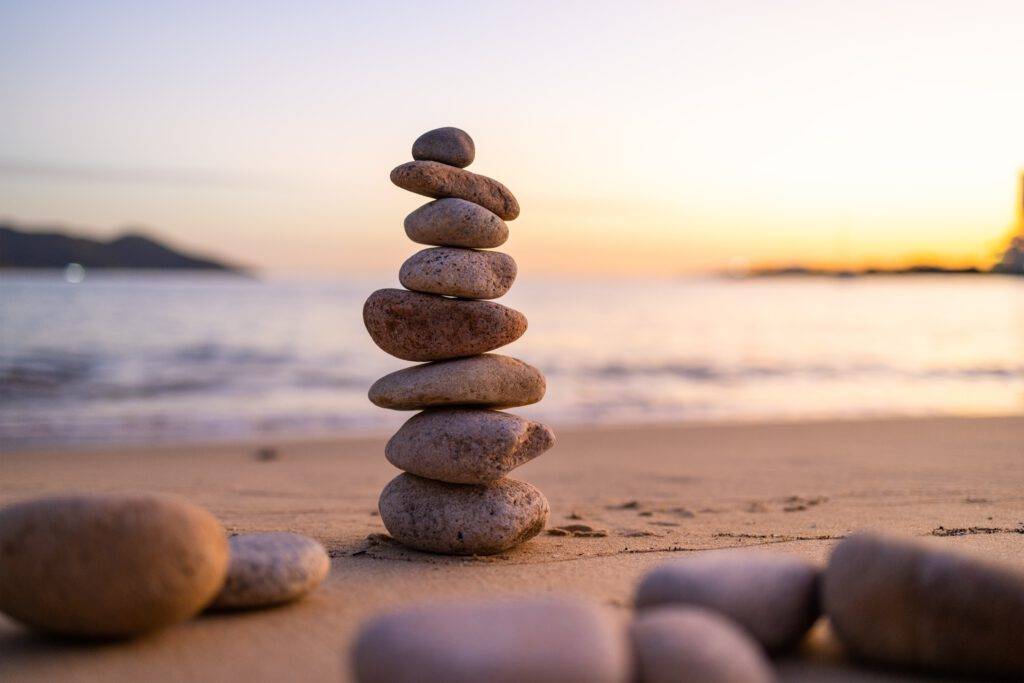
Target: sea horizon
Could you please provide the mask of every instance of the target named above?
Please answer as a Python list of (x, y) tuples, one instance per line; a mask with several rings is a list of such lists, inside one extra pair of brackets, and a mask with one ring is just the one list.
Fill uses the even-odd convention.
[[(1024, 413), (1024, 280), (963, 275), (871, 276), (850, 279), (795, 276), (745, 279), (698, 275), (645, 278), (531, 276), (498, 302), (525, 311), (531, 325), (521, 340), (501, 351), (536, 365), (549, 377), (545, 401), (512, 411), (565, 427), (693, 422), (756, 422), (934, 415), (1000, 415)], [(365, 396), (377, 377), (406, 366), (373, 346), (360, 321), (363, 300), (377, 288), (399, 286), (393, 274), (349, 276), (269, 274), (255, 279), (215, 273), (166, 273), (89, 270), (83, 283), (65, 283), (59, 271), (5, 271), (0, 358), (0, 439), (8, 449), (326, 437), (387, 434), (412, 414), (375, 409)]]

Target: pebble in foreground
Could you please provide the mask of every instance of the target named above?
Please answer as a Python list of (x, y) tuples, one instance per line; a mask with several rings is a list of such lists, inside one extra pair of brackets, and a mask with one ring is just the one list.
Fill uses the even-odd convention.
[(540, 401), (545, 394), (546, 386), (544, 376), (534, 367), (520, 360), (496, 354), (485, 354), (478, 356), (414, 366), (391, 373), (377, 380), (369, 390), (369, 400), (379, 407), (397, 410), (414, 410), (450, 406), (473, 406), (493, 408), (504, 408), (528, 405)]
[(475, 145), (471, 137), (460, 129), (453, 127), (443, 127), (426, 132), (415, 140), (412, 149), (412, 155), (415, 160), (421, 160), (434, 161), (460, 168), (464, 168), (472, 163), (475, 157)]
[(646, 611), (639, 614), (632, 627), (632, 633), (636, 665), (638, 669), (636, 680), (646, 683), (770, 683), (776, 679), (772, 668), (761, 648), (741, 627), (716, 613), (701, 608), (669, 606)]
[(506, 294), (514, 282), (517, 272), (516, 262), (507, 254), (491, 251), (480, 251), (457, 248), (436, 247), (419, 251), (402, 264), (399, 275), (400, 283), (408, 290), (471, 299), (494, 299)]
[(383, 289), (372, 293), (364, 305), (363, 314), (364, 323), (373, 340), (381, 349), (398, 358), (410, 361), (432, 361), (482, 354), (515, 341), (527, 330), (527, 319), (517, 311), (493, 302), (451, 299), (436, 295), (396, 289)]
[(360, 683), (396, 683), (430, 681), (453, 683), (624, 683), (630, 680), (630, 664), (626, 634), (602, 607), (570, 599), (524, 598), (512, 601), (490, 601), (471, 604), (424, 605), (373, 618), (362, 626), (352, 651), (355, 679)]
[(874, 663), (972, 674), (1010, 675), (1024, 678), (1024, 573), (955, 553), (929, 547), (917, 542), (864, 533), (846, 538), (835, 547), (823, 578), (823, 603), (838, 638), (857, 657)]
[(504, 185), (493, 179), (451, 166), (433, 161), (411, 161), (403, 164), (393, 169), (390, 176), (393, 184), (412, 192), (437, 199), (444, 198), (459, 198), (479, 205), (495, 214), (502, 220), (513, 220), (520, 214), (520, 207), (516, 199)]
[(181, 499), (155, 495), (107, 495), (45, 498), (10, 506), (0, 512), (0, 611), (35, 629), (59, 635), (99, 638), (125, 637), (165, 627), (195, 615), (206, 606), (222, 586), (228, 566), (228, 542), (222, 525), (208, 512)]
[(411, 241), (423, 244), (442, 246), (484, 249), (500, 247), (507, 239), (509, 234), (508, 225), (491, 211), (471, 202), (455, 198), (437, 199), (420, 207), (408, 215), (404, 222), (404, 230)]
[(792, 648), (802, 639), (819, 615), (818, 595), (819, 571), (811, 562), (793, 556), (750, 550), (706, 551), (656, 567), (644, 577), (637, 590), (636, 605), (641, 609), (670, 604), (687, 604), (699, 606), (724, 614), (744, 627), (770, 652), (779, 652)]
[(421, 551), (461, 555), (487, 555), (501, 552), (533, 538), (545, 527), (549, 513), (548, 502), (541, 492), (525, 482), (504, 478), (487, 485), (450, 484), (403, 473), (394, 478), (382, 491), (379, 501), (381, 519), (390, 534), (402, 544)]
[(329, 558), (322, 545), (313, 539), (298, 534), (283, 532), (240, 534), (229, 538), (230, 561), (224, 585), (210, 607), (217, 609), (239, 609), (268, 607), (293, 601), (302, 597), (317, 587), (327, 576), (330, 566)]

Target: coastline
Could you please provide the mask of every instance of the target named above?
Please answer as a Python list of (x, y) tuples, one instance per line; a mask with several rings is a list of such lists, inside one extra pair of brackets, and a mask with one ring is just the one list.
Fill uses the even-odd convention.
[[(542, 535), (510, 553), (486, 558), (446, 558), (407, 551), (375, 535), (385, 532), (375, 512), (377, 492), (397, 472), (383, 459), (383, 437), (275, 442), (276, 458), (257, 457), (262, 441), (78, 450), (34, 450), (0, 453), (0, 503), (63, 491), (158, 491), (185, 496), (210, 509), (231, 532), (288, 530), (311, 535), (324, 543), (332, 558), (332, 574), (322, 588), (298, 604), (256, 613), (210, 614), (141, 640), (85, 647), (36, 637), (0, 617), (0, 678), (9, 681), (56, 678), (64, 680), (348, 680), (344, 654), (361, 619), (394, 605), (446, 597), (538, 593), (576, 593), (615, 607), (625, 618), (637, 578), (652, 566), (683, 553), (712, 548), (756, 546), (767, 552), (791, 552), (823, 562), (837, 538), (866, 527), (921, 537), (998, 561), (1024, 564), (1024, 416), (982, 418), (900, 418), (806, 422), (686, 424), (559, 430), (556, 448), (512, 474), (537, 485), (548, 495), (552, 511), (549, 528), (572, 522), (608, 532), (604, 538)], [(847, 670), (822, 653), (817, 662), (782, 663), (781, 680), (893, 680), (869, 669)]]

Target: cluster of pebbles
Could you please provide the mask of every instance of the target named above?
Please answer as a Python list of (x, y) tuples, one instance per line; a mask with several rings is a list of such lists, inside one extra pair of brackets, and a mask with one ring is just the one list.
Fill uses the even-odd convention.
[(323, 547), (311, 538), (284, 532), (228, 535), (218, 520), (206, 510), (184, 500), (170, 496), (137, 494), (53, 497), (19, 503), (0, 510), (0, 611), (27, 626), (54, 635), (90, 638), (123, 638), (151, 631), (191, 618), (205, 609), (219, 610), (261, 608), (297, 600), (321, 583), (329, 571), (329, 559)]
[(508, 237), (507, 221), (519, 216), (519, 204), (509, 190), (496, 180), (464, 170), (475, 158), (475, 144), (465, 132), (451, 127), (431, 130), (414, 141), (413, 160), (392, 170), (391, 180), (401, 188), (436, 199), (413, 211), (405, 220), (405, 232), (412, 241), (431, 246), (411, 256), (400, 268), (399, 281), (405, 289), (383, 289), (370, 294), (363, 311), (365, 326), (376, 345), (399, 359), (423, 363), (387, 375), (372, 385), (368, 396), (377, 407), (422, 411), (408, 420), (386, 444), (385, 457), (403, 472), (386, 485), (379, 499), (380, 518), (393, 538), (412, 549), (445, 554), (482, 555), (501, 552), (532, 538), (544, 528), (550, 511), (547, 500), (535, 486), (506, 477), (510, 471), (552, 447), (555, 436), (548, 426), (498, 410), (537, 403), (545, 393), (545, 379), (538, 369), (514, 358), (488, 353), (519, 338), (527, 329), (527, 320), (520, 312), (489, 300), (503, 296), (514, 283), (518, 266), (508, 254), (488, 250), (502, 245)]
[(422, 605), (372, 618), (362, 626), (351, 653), (353, 673), (360, 683), (397, 683), (422, 680), (647, 683), (766, 683), (777, 680), (772, 658), (799, 656), (801, 643), (822, 615), (844, 651), (852, 659), (873, 665), (948, 675), (1024, 677), (1024, 572), (911, 541), (861, 532), (839, 542), (824, 570), (801, 558), (752, 550), (708, 551), (655, 568), (642, 579), (635, 594), (635, 611), (628, 626), (611, 610), (572, 598), (522, 598), (469, 603)]

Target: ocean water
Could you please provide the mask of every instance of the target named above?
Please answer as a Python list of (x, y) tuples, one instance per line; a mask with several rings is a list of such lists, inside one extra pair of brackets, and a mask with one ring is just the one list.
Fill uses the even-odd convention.
[[(548, 280), (524, 277), (501, 302), (525, 312), (531, 324), (525, 337), (501, 351), (539, 366), (549, 379), (544, 402), (512, 411), (565, 425), (715, 420), (767, 420), (895, 415), (1024, 413), (1024, 279), (940, 276), (815, 279)], [(5, 448), (62, 444), (234, 439), (272, 439), (389, 431), (409, 415), (374, 408), (365, 397), (369, 385), (382, 374), (410, 365), (384, 354), (370, 340), (361, 323), (361, 303), (376, 287), (397, 286), (391, 279), (246, 279), (215, 274), (90, 273), (78, 284), (49, 273), (0, 273), (0, 439)]]

